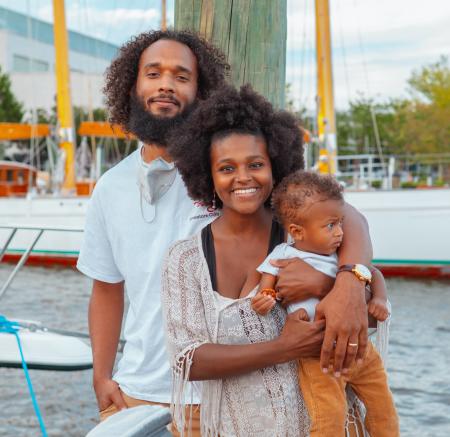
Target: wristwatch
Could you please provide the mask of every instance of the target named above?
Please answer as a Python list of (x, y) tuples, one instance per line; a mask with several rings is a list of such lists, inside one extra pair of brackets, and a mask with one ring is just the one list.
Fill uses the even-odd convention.
[(337, 273), (343, 272), (346, 271), (354, 273), (357, 278), (365, 283), (366, 285), (371, 283), (372, 277), (371, 270), (370, 272), (369, 268), (362, 264), (348, 264), (340, 266)]

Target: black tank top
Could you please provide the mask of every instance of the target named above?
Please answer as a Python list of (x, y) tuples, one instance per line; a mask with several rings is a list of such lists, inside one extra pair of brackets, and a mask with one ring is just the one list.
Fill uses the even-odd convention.
[[(211, 224), (209, 224), (201, 230), (201, 235), (203, 252), (207, 262), (213, 290), (217, 290), (216, 263), (213, 235), (211, 229)], [(284, 230), (280, 223), (274, 220), (272, 222), (268, 253), (271, 253), (274, 248), (285, 241), (285, 237)]]

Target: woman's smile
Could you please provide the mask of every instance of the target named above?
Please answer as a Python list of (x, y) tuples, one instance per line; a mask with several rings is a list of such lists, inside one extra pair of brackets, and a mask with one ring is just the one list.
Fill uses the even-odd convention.
[(233, 194), (237, 197), (244, 197), (242, 198), (253, 197), (258, 192), (259, 188), (254, 187), (252, 188), (244, 188), (236, 189), (232, 190), (232, 194)]
[(242, 214), (253, 214), (263, 207), (270, 195), (273, 187), (273, 182), (271, 162), (267, 152), (266, 140), (260, 135), (241, 133), (231, 133), (221, 138), (213, 139), (211, 149), (211, 168), (215, 192), (223, 204), (223, 210), (229, 209)]

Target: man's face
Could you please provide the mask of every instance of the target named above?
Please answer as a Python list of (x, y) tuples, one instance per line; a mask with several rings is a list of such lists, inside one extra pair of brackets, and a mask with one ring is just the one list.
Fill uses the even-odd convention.
[(197, 93), (198, 74), (197, 61), (190, 48), (183, 44), (172, 40), (158, 40), (143, 51), (140, 59), (136, 87), (136, 96), (147, 112), (157, 117), (166, 118), (171, 118), (182, 113), (184, 109), (195, 101)]

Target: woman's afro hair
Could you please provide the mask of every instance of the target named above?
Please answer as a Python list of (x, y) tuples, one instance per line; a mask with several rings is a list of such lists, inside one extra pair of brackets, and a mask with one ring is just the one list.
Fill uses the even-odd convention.
[[(213, 201), (214, 189), (210, 165), (210, 151), (212, 139), (223, 138), (233, 133), (250, 134), (261, 136), (265, 139), (272, 167), (274, 186), (287, 175), (304, 167), (302, 137), (298, 120), (292, 115), (285, 111), (275, 111), (270, 103), (262, 96), (253, 91), (250, 85), (241, 86), (240, 91), (231, 86), (227, 85), (213, 93), (206, 101), (200, 102), (183, 125), (174, 132), (169, 141), (169, 152), (174, 159), (186, 185), (189, 195), (195, 200), (201, 201), (207, 206), (211, 206)], [(221, 199), (216, 199), (216, 207), (222, 207)]]
[(140, 58), (143, 51), (158, 40), (173, 40), (188, 46), (196, 57), (198, 65), (198, 98), (203, 99), (207, 98), (212, 91), (222, 86), (225, 82), (225, 78), (230, 68), (223, 53), (195, 33), (189, 31), (157, 30), (142, 33), (132, 39), (121, 47), (118, 55), (112, 62), (106, 71), (106, 79), (103, 91), (106, 99), (106, 105), (109, 111), (109, 119), (111, 123), (116, 123), (123, 127), (128, 125), (130, 110), (130, 94), (136, 83)]

